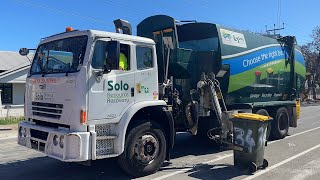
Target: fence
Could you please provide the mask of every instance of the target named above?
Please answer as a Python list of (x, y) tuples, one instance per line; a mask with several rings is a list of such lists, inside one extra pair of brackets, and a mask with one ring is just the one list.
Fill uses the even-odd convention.
[(306, 90), (305, 88), (304, 92), (306, 92), (302, 94), (302, 101), (312, 102), (316, 102), (316, 101), (320, 100), (320, 89), (319, 85), (315, 85), (315, 87), (311, 87)]
[(1, 109), (0, 118), (17, 117), (25, 116), (24, 115), (24, 105), (5, 105), (1, 106)]

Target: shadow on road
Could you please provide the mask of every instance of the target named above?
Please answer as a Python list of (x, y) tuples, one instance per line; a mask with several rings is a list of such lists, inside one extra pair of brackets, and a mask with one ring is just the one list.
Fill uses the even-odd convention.
[(74, 163), (66, 163), (46, 157), (40, 157), (21, 161), (8, 163), (0, 165), (0, 179), (7, 180), (15, 180), (25, 178), (23, 179), (42, 180), (53, 180), (60, 179), (58, 180), (71, 179), (83, 180), (94, 179), (114, 179), (125, 180), (130, 179), (117, 167), (115, 159), (99, 160), (95, 161), (91, 166), (86, 166)]
[(173, 159), (181, 157), (188, 155), (201, 156), (199, 155), (212, 154), (216, 153), (221, 152), (221, 151), (218, 145), (213, 141), (208, 139), (204, 140), (204, 138), (195, 137), (188, 133), (178, 133), (176, 137), (175, 147), (174, 148), (171, 152), (171, 158)]
[(165, 170), (177, 171), (182, 170), (188, 168), (192, 168), (192, 169), (185, 172), (184, 173), (188, 174), (188, 176), (193, 178), (205, 180), (213, 180), (211, 179), (218, 180), (223, 180), (230, 179), (244, 175), (250, 175), (249, 171), (247, 170), (240, 170), (229, 164), (216, 164), (212, 165), (204, 164), (197, 164), (191, 167), (185, 167), (181, 168), (177, 167), (166, 167)]
[(232, 178), (244, 175), (248, 175), (250, 174), (246, 171), (242, 171), (229, 164), (219, 164), (211, 165), (205, 164), (201, 164), (196, 166), (193, 169), (187, 172), (189, 177), (191, 177), (204, 180), (210, 180), (214, 179), (217, 180), (221, 180), (232, 179)]
[[(118, 166), (115, 158), (102, 160), (93, 161), (91, 166), (86, 166), (74, 163), (67, 163), (56, 160), (51, 158), (45, 157), (38, 157), (20, 161), (12, 162), (0, 164), (0, 179), (19, 179), (23, 177), (36, 180), (39, 179), (57, 179), (61, 180), (66, 179), (79, 179), (77, 180), (86, 179), (84, 180), (93, 179), (125, 179), (131, 179), (123, 173)], [(171, 154), (171, 158), (174, 159), (188, 155), (193, 155), (195, 156), (207, 154), (212, 154), (220, 152), (219, 148), (211, 141), (204, 141), (194, 137), (187, 133), (179, 133), (176, 138), (176, 144)], [(169, 162), (165, 162), (162, 167), (171, 168), (173, 165)], [(205, 168), (202, 165), (198, 167)], [(195, 172), (192, 174), (196, 174), (200, 172)]]

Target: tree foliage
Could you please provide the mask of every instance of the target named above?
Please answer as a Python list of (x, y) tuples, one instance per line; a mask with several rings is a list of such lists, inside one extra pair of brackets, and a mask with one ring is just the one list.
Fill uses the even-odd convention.
[(313, 40), (312, 44), (315, 52), (319, 55), (320, 51), (320, 26), (317, 26), (313, 31), (312, 36)]
[(320, 73), (319, 71), (320, 69), (320, 26), (317, 26), (313, 31), (311, 36), (312, 36), (313, 39), (311, 43), (308, 43), (302, 46), (301, 49), (305, 59), (307, 71), (311, 73), (312, 74), (316, 74), (318, 77)]

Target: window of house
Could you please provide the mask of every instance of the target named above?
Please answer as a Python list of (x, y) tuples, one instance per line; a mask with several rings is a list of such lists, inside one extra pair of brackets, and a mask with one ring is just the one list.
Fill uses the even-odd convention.
[(137, 67), (137, 69), (142, 70), (140, 69), (145, 69), (152, 68), (153, 66), (152, 49), (148, 47), (145, 47), (137, 46), (136, 51)]
[(6, 83), (0, 83), (1, 97), (2, 103), (5, 104), (9, 104), (13, 103), (12, 90), (13, 90), (12, 88), (12, 84)]

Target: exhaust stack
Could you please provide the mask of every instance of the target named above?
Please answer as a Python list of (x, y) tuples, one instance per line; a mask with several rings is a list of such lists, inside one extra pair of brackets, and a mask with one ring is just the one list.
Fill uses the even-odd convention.
[(123, 34), (132, 35), (132, 31), (131, 24), (127, 21), (120, 19), (115, 20), (113, 21), (115, 25), (116, 30), (117, 34), (118, 32), (119, 34), (121, 29)]

